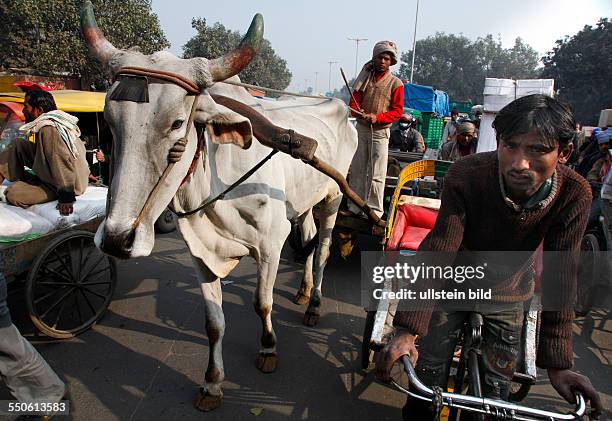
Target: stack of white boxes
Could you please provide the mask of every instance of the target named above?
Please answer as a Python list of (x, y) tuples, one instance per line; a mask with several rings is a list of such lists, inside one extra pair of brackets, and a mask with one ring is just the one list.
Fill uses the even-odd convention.
[(554, 79), (515, 80), (509, 79), (486, 78), (484, 90), (484, 113), (482, 117), (480, 125), (478, 147), (477, 152), (483, 152), (496, 150), (496, 144), (495, 133), (491, 125), (493, 122), (497, 113), (508, 104), (518, 98), (536, 93), (554, 96)]
[(611, 126), (612, 128), (612, 109), (603, 109), (600, 114), (600, 118), (598, 123), (598, 127), (602, 128), (607, 126)]

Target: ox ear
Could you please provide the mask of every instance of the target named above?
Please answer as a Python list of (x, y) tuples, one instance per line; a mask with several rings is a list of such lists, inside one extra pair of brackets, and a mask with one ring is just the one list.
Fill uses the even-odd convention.
[(221, 105), (214, 103), (210, 97), (205, 95), (200, 101), (195, 117), (196, 122), (206, 125), (207, 131), (213, 142), (220, 144), (232, 143), (244, 149), (248, 149), (251, 146), (253, 135), (251, 123), (248, 119)]

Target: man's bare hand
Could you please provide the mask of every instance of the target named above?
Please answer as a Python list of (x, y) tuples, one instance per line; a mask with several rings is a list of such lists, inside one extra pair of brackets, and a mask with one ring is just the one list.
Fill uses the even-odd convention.
[(100, 150), (97, 150), (95, 154), (96, 155), (96, 159), (100, 162), (105, 162), (106, 158), (104, 153)]
[(58, 205), (59, 213), (64, 216), (67, 216), (73, 213), (74, 210), (73, 205), (75, 203), (59, 203)]
[(380, 380), (388, 384), (391, 380), (390, 372), (395, 362), (405, 355), (409, 355), (409, 356), (414, 367), (418, 359), (418, 352), (415, 345), (416, 336), (407, 332), (405, 333), (400, 333), (393, 338), (383, 349), (379, 354), (376, 364), (376, 377)]
[(370, 123), (373, 124), (377, 122), (377, 118), (376, 114), (365, 114), (364, 118)]
[(598, 419), (602, 411), (602, 405), (600, 397), (598, 393), (592, 384), (588, 377), (566, 369), (548, 369), (548, 375), (552, 386), (565, 400), (571, 404), (576, 404), (574, 392), (580, 392), (588, 402), (590, 402), (591, 411), (590, 415), (591, 419)]

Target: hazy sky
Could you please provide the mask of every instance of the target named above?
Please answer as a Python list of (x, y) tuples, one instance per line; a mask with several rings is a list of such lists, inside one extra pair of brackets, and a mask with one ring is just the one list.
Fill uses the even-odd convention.
[[(329, 61), (339, 61), (331, 69), (331, 87), (341, 87), (342, 81), (338, 66), (342, 66), (349, 79), (355, 75), (356, 43), (346, 38), (368, 38), (359, 44), (359, 67), (370, 57), (374, 42), (385, 39), (395, 40), (402, 52), (411, 49), (413, 37), (416, 0), (388, 2), (354, 0), (350, 1), (324, 0), (294, 1), (282, 0), (237, 0), (212, 2), (199, 0), (152, 0), (152, 8), (159, 18), (163, 29), (171, 44), (170, 50), (177, 55), (182, 54), (182, 46), (196, 33), (191, 27), (192, 17), (204, 17), (210, 25), (218, 21), (229, 29), (245, 33), (255, 12), (263, 13), (265, 25), (264, 37), (268, 39), (277, 53), (286, 60), (293, 77), (289, 90), (304, 90), (306, 86), (314, 87), (316, 78), (318, 92), (328, 90)], [(612, 16), (612, 0), (514, 0), (509, 1), (475, 0), (465, 2), (420, 0), (416, 40), (441, 32), (461, 34), (473, 40), (490, 33), (496, 38), (500, 35), (504, 48), (512, 47), (515, 38), (519, 36), (542, 55), (553, 47), (556, 40), (566, 35), (575, 35), (585, 24), (594, 25), (599, 18)], [(391, 69), (398, 70), (399, 64)], [(417, 54), (427, 54), (417, 50)]]

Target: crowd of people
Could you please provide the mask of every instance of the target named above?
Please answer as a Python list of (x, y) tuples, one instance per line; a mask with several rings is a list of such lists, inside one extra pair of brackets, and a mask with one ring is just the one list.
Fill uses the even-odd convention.
[[(590, 182), (595, 193), (599, 193), (599, 189), (606, 177), (612, 164), (612, 156), (609, 152), (611, 149), (612, 127), (595, 127), (587, 138), (581, 124), (577, 122), (575, 136), (572, 142), (572, 153), (566, 164)], [(466, 117), (461, 118), (457, 110), (453, 108), (450, 118), (444, 126), (441, 142), (438, 152), (438, 159), (454, 162), (463, 157), (476, 153), (478, 145), (478, 135), (482, 111), (476, 110), (473, 118)], [(392, 129), (388, 149), (406, 152), (424, 153), (426, 149), (425, 143), (419, 129), (422, 120), (409, 114), (403, 114)]]

